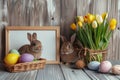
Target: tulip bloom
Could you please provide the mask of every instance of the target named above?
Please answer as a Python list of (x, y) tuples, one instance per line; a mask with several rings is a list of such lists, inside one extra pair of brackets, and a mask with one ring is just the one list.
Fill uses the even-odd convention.
[(84, 21), (87, 22), (88, 20), (88, 16), (84, 16)]
[(71, 25), (71, 29), (74, 30), (76, 30), (76, 26), (75, 23), (72, 23)]
[(92, 23), (92, 27), (95, 28), (97, 28), (97, 22), (94, 20)]
[(77, 16), (78, 20), (79, 21), (84, 22), (84, 20), (83, 16)]
[(103, 21), (102, 16), (98, 15), (96, 15), (96, 21), (99, 23), (97, 24), (101, 24)]
[(81, 28), (82, 26), (82, 22), (80, 21), (79, 20), (78, 24)]
[(90, 23), (94, 21), (95, 20), (95, 16), (91, 14), (88, 14), (88, 22)]
[(110, 22), (110, 29), (113, 30), (116, 28), (117, 21), (115, 20), (117, 19), (111, 19)]
[(107, 19), (108, 17), (108, 13), (103, 13), (102, 15), (102, 19)]

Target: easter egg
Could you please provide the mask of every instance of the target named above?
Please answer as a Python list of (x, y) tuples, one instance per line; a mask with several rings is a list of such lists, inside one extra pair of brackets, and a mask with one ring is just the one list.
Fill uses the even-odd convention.
[(115, 74), (120, 74), (120, 65), (116, 65), (112, 67), (112, 73)]
[(99, 68), (100, 62), (96, 61), (93, 61), (88, 64), (88, 68), (91, 70), (98, 70)]
[(5, 64), (9, 65), (13, 65), (17, 63), (20, 56), (20, 55), (12, 53), (10, 53), (6, 55), (4, 59)]
[(11, 49), (10, 52), (11, 53), (19, 54), (19, 52), (15, 49)]
[(107, 61), (103, 61), (103, 63), (102, 61), (99, 67), (99, 71), (104, 73), (108, 73), (112, 67), (112, 66), (111, 62)]
[(84, 68), (85, 66), (85, 62), (83, 60), (79, 60), (75, 63), (77, 69), (78, 68)]
[(20, 56), (20, 60), (18, 61), (23, 62), (30, 62), (34, 60), (34, 56), (33, 55), (28, 53), (25, 53)]

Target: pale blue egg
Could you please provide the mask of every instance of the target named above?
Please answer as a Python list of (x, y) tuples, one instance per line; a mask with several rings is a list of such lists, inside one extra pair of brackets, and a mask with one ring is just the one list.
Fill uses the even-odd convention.
[(9, 53), (21, 54), (17, 51), (19, 50), (13, 49), (11, 49)]
[(93, 61), (88, 64), (88, 68), (91, 70), (98, 70), (100, 65), (100, 62), (96, 61)]

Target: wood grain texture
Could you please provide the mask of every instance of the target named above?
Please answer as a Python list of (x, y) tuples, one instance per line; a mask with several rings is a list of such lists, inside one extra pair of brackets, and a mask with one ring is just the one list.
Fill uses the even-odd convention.
[(23, 26), (27, 25), (25, 26), (30, 25), (30, 17), (29, 19), (30, 14), (29, 10), (31, 6), (31, 5), (28, 4), (32, 1), (30, 0), (7, 0), (8, 10), (8, 16), (9, 14), (8, 18), (8, 22), (10, 26), (21, 26), (25, 25)]
[(79, 69), (72, 69), (67, 66), (63, 65), (61, 65), (61, 68), (65, 77), (65, 80), (91, 80), (84, 72), (83, 70), (82, 72), (82, 69), (77, 70)]
[(60, 25), (60, 0), (9, 0), (7, 1), (8, 7), (8, 12), (9, 16), (8, 17), (8, 21), (10, 26), (44, 26), (42, 25), (46, 26), (55, 25)]
[[(47, 66), (43, 69), (41, 69), (37, 71), (36, 70), (24, 72), (16, 73), (10, 73), (5, 71), (3, 67), (4, 66), (0, 64), (0, 80), (120, 80), (120, 75), (115, 75), (108, 73), (109, 74), (100, 73), (96, 71), (92, 71), (87, 69), (82, 70), (84, 69), (72, 69), (67, 66), (63, 65), (45, 65)], [(120, 61), (110, 61), (114, 64), (112, 65), (119, 64), (120, 64)]]
[[(0, 53), (2, 53), (2, 44), (1, 46), (2, 42), (2, 38), (1, 40), (2, 36), (2, 30), (1, 26), (2, 28), (1, 22), (2, 24), (2, 1), (0, 1)], [(0, 56), (1, 58), (1, 54)]]
[[(14, 73), (8, 73), (10, 72), (3, 73), (5, 72), (1, 73), (3, 75), (0, 77), (1, 79), (2, 80), (9, 80), (7, 79), (12, 80), (35, 80), (36, 75), (37, 71), (29, 71), (27, 72)], [(3, 77), (2, 78), (2, 76), (3, 76)]]
[(59, 65), (46, 65), (45, 69), (41, 70), (39, 70), (37, 76), (36, 80), (65, 80), (63, 74), (62, 73)]
[(91, 2), (91, 6), (92, 6), (90, 10), (92, 10), (89, 12), (92, 12), (94, 14), (103, 14), (101, 13), (107, 12), (107, 7), (106, 3), (107, 5), (107, 0), (101, 0), (103, 1), (98, 0), (94, 0)]
[(34, 70), (25, 72), (13, 73), (7, 72), (4, 68), (2, 64), (0, 64), (0, 80), (35, 80), (37, 72), (37, 70)]
[(75, 17), (77, 14), (77, 9), (76, 0), (61, 0), (61, 35), (67, 36), (66, 37), (67, 39), (69, 39), (71, 34), (70, 30), (71, 32), (70, 26), (73, 22), (75, 18)]
[[(110, 42), (108, 50), (108, 57), (106, 58), (113, 60), (118, 60), (120, 58), (119, 53), (118, 49), (119, 51), (119, 34), (118, 36), (119, 31), (117, 27), (115, 31), (114, 31), (112, 36)], [(112, 5), (110, 6), (111, 5), (108, 6), (109, 18), (116, 18), (118, 21), (118, 0), (112, 1), (114, 0), (111, 0), (107, 2)]]
[(35, 24), (35, 26), (38, 25), (36, 26), (41, 25), (39, 26), (45, 25), (43, 26), (47, 25), (45, 26), (52, 25), (60, 25), (60, 0), (31, 0), (31, 3), (28, 5), (31, 5), (30, 12), (30, 25), (34, 26)]
[(8, 6), (4, 5), (6, 3), (4, 2), (6, 1), (2, 0), (0, 2), (0, 62), (2, 60), (5, 52), (4, 47), (5, 49), (5, 33), (4, 35), (5, 31), (4, 33), (4, 28), (7, 24), (5, 21), (5, 17), (7, 16), (6, 11), (6, 7)]
[(83, 16), (89, 12), (91, 2), (93, 1), (90, 0), (77, 0), (77, 15), (79, 16), (83, 15)]
[(84, 69), (85, 73), (93, 80), (119, 80), (115, 75), (109, 74), (100, 73), (95, 71), (87, 70), (89, 69)]

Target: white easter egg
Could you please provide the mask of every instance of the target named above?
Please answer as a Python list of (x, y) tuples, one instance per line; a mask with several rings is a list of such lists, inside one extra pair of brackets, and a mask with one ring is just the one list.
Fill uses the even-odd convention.
[(120, 65), (116, 65), (112, 67), (112, 73), (115, 74), (120, 74)]

